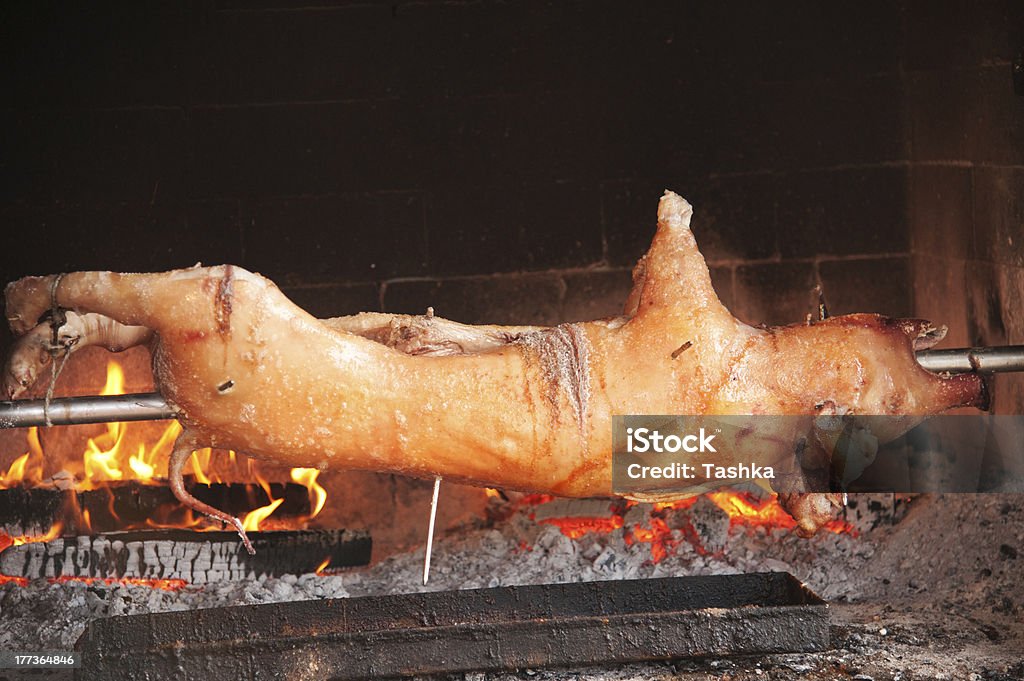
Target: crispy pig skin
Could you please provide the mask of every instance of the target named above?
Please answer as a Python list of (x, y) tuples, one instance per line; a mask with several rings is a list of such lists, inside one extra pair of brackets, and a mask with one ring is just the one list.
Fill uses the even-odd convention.
[[(719, 301), (689, 225), (693, 210), (684, 199), (667, 191), (658, 207), (658, 228), (651, 247), (634, 270), (634, 287), (621, 318), (552, 327), (469, 327), (437, 318), (369, 315), (319, 321), (295, 305), (269, 280), (234, 266), (202, 267), (152, 274), (77, 272), (64, 275), (55, 293), (58, 305), (77, 312), (102, 314), (124, 325), (152, 329), (153, 372), (160, 392), (178, 411), (184, 428), (181, 447), (225, 447), (289, 466), (381, 471), (568, 496), (611, 496), (612, 414), (801, 414), (837, 413), (926, 416), (959, 406), (981, 404), (982, 380), (972, 374), (943, 378), (918, 365), (913, 352), (935, 330), (925, 322), (858, 314), (778, 328), (755, 328), (738, 321)], [(52, 277), (28, 277), (7, 286), (7, 316), (16, 334), (30, 333), (50, 306)], [(833, 501), (823, 495), (786, 495), (783, 500), (807, 534), (828, 520)]]

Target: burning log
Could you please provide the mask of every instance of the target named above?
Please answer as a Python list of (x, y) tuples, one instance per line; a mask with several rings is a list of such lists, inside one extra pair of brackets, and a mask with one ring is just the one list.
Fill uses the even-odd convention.
[(363, 531), (329, 530), (266, 532), (252, 533), (252, 541), (259, 553), (250, 556), (239, 543), (234, 532), (195, 532), (183, 530), (157, 530), (120, 532), (94, 536), (80, 536), (11, 546), (0, 553), (0, 574), (16, 577), (136, 578), (160, 580), (179, 580), (199, 584), (220, 580), (254, 579), (263, 576), (312, 573), (322, 569), (368, 565), (372, 546), (370, 535)]
[(44, 534), (61, 519), (65, 507), (72, 492), (64, 492), (54, 489), (17, 487), (0, 491), (0, 533), (12, 536), (36, 536)]
[[(144, 527), (151, 521), (161, 524), (175, 524), (165, 518), (182, 510), (168, 486), (142, 484), (136, 481), (113, 481), (96, 490), (67, 491), (51, 488), (22, 488), (0, 489), (0, 532), (12, 536), (42, 535), (60, 521), (68, 533), (106, 533), (136, 527)], [(240, 515), (279, 499), (284, 500), (274, 511), (274, 518), (293, 519), (311, 516), (311, 507), (308, 490), (304, 486), (294, 483), (269, 483), (270, 495), (259, 485), (215, 483), (206, 484), (190, 481), (187, 486), (191, 494), (205, 503), (228, 509), (230, 513)]]

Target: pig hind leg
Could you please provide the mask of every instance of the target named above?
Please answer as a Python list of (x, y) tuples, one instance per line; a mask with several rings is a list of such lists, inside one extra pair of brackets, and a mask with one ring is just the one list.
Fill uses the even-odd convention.
[(183, 477), (183, 469), (186, 462), (195, 450), (201, 447), (187, 431), (183, 431), (175, 442), (169, 461), (169, 478), (171, 490), (177, 499), (186, 507), (223, 523), (231, 524), (237, 531), (245, 547), (249, 554), (254, 554), (255, 551), (240, 520), (195, 498), (185, 489)]

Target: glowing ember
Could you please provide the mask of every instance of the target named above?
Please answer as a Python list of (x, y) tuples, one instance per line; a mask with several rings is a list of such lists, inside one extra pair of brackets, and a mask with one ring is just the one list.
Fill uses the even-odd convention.
[[(176, 579), (115, 578), (74, 577), (68, 576), (47, 578), (49, 584), (73, 582), (81, 582), (87, 584), (101, 583), (109, 585), (122, 584), (120, 585), (143, 586), (170, 591), (180, 589), (188, 585), (184, 580)], [(30, 580), (25, 577), (4, 575), (0, 574), (0, 585), (7, 583), (14, 583), (26, 588)]]
[(167, 590), (176, 590), (187, 586), (187, 581), (179, 579), (116, 578), (79, 577), (67, 576), (63, 576), (48, 579), (49, 583), (81, 582), (87, 584), (101, 583), (109, 585), (117, 584), (135, 586), (145, 586), (158, 589)]
[(330, 562), (330, 557), (328, 557), (323, 560), (321, 564), (316, 568), (315, 573), (319, 575), (329, 566)]
[[(689, 509), (701, 497), (695, 496), (673, 502), (654, 504), (650, 515), (643, 524), (625, 527), (624, 514), (637, 503), (629, 501), (618, 507), (613, 506), (611, 515), (601, 517), (582, 517), (548, 518), (539, 522), (556, 526), (568, 537), (577, 539), (591, 532), (606, 533), (623, 529), (625, 544), (644, 543), (650, 545), (652, 561), (656, 563), (675, 550), (680, 541), (661, 516), (666, 510)], [(740, 526), (791, 529), (796, 527), (796, 522), (779, 504), (774, 494), (761, 499), (747, 492), (721, 491), (704, 495), (728, 515), (731, 527)], [(700, 554), (708, 554), (693, 526), (681, 528), (680, 536)], [(836, 533), (856, 534), (852, 525), (845, 521), (836, 519), (827, 524), (824, 529)], [(525, 505), (541, 505), (554, 500), (550, 495), (528, 495), (520, 502)]]
[(541, 523), (553, 525), (559, 528), (563, 534), (573, 539), (577, 539), (591, 532), (607, 533), (622, 527), (624, 523), (622, 516), (618, 515), (612, 515), (608, 517), (590, 518), (551, 518), (540, 521)]
[(652, 560), (655, 564), (665, 557), (679, 543), (672, 539), (671, 530), (664, 521), (659, 518), (651, 518), (651, 527), (634, 526), (626, 536), (625, 541), (627, 545), (637, 542), (650, 544)]
[(21, 577), (4, 575), (0, 574), (0, 585), (8, 583), (14, 583), (20, 586), (25, 587), (29, 585), (29, 579), (25, 577)]

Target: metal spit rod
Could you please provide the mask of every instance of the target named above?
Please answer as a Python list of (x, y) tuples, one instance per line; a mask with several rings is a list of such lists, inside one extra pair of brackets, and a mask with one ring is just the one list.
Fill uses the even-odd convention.
[[(43, 399), (7, 401), (0, 401), (0, 429), (15, 428), (46, 425), (46, 410), (52, 425), (68, 425), (172, 419), (177, 415), (158, 392), (113, 396), (90, 396), (58, 398), (51, 400), (47, 410)], [(1024, 371), (1024, 344), (1012, 346), (926, 350), (917, 353), (917, 359), (924, 368), (934, 372), (964, 373), (968, 372), (991, 373)]]
[(994, 373), (1024, 371), (1024, 345), (1011, 345), (1009, 346), (928, 350), (917, 353), (918, 362), (925, 368), (934, 372), (965, 373), (969, 372), (986, 373)]
[(51, 400), (47, 410), (44, 399), (0, 401), (0, 429), (46, 425), (46, 411), (53, 425), (69, 425), (170, 419), (176, 417), (176, 413), (159, 393), (139, 393), (113, 396), (91, 396), (56, 398)]

